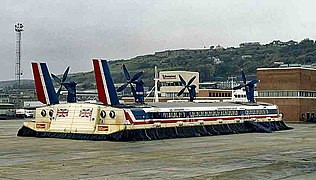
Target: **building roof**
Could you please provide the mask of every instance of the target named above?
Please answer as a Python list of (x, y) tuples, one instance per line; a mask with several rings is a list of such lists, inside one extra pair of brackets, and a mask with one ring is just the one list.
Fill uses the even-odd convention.
[(297, 69), (302, 70), (316, 70), (316, 68), (308, 67), (281, 67), (277, 68), (257, 68), (257, 71), (270, 70), (293, 70)]
[(158, 73), (197, 73), (199, 72), (187, 71), (161, 71)]
[(148, 108), (152, 107), (161, 108), (179, 108), (198, 107), (223, 107), (221, 108), (229, 107), (248, 106), (272, 106), (272, 104), (266, 103), (260, 103), (240, 102), (204, 102), (206, 103), (200, 102), (184, 102), (178, 101), (180, 102), (157, 102), (142, 104), (141, 104), (122, 105), (118, 107), (131, 108)]

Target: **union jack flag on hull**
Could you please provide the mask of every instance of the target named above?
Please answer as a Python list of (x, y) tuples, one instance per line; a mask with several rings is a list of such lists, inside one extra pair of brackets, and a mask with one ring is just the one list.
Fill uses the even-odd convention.
[(79, 116), (82, 117), (91, 117), (92, 113), (92, 109), (81, 109), (80, 112)]
[(67, 109), (58, 109), (57, 114), (58, 117), (67, 117), (68, 115), (69, 110)]

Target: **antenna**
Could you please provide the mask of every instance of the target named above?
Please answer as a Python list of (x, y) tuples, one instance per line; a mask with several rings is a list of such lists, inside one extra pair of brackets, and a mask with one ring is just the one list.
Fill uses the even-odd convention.
[(16, 80), (18, 81), (18, 85), (17, 90), (18, 90), (17, 99), (17, 107), (19, 110), (20, 106), (20, 81), (22, 73), (21, 72), (21, 34), (23, 30), (23, 26), (22, 23), (18, 23), (15, 25), (16, 37), (16, 61), (15, 72)]
[(231, 80), (231, 88), (232, 91), (231, 94), (232, 92), (231, 96), (232, 94), (231, 99), (233, 102), (235, 100), (234, 93), (234, 79), (236, 79), (236, 76), (228, 76), (228, 80)]
[(155, 66), (155, 70), (154, 79), (155, 83), (154, 87), (150, 90), (148, 94), (145, 98), (145, 100), (147, 99), (154, 89), (154, 102), (159, 102), (158, 89), (158, 82), (159, 80), (158, 75), (157, 66)]
[(158, 91), (158, 80), (159, 82), (158, 73), (157, 66), (155, 66), (155, 75), (154, 79), (155, 83), (155, 93), (154, 91), (155, 102), (159, 102)]

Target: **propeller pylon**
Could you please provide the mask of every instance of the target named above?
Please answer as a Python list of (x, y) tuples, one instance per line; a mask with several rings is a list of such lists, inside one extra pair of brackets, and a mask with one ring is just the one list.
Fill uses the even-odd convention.
[[(131, 79), (131, 77), (125, 65), (124, 64), (122, 65), (123, 73), (124, 75), (126, 80), (124, 84), (118, 88), (117, 87), (117, 92), (120, 92), (124, 90), (129, 85), (130, 85), (131, 91), (135, 100), (135, 102), (142, 103), (143, 103), (144, 99), (143, 84), (144, 84), (142, 80), (139, 78), (143, 75), (144, 71), (139, 72), (135, 74)], [(133, 85), (133, 84), (136, 85), (136, 90), (135, 88)]]
[(251, 102), (255, 102), (254, 95), (254, 89), (255, 83), (256, 85), (259, 81), (255, 79), (256, 80), (252, 80), (247, 83), (246, 75), (245, 74), (242, 68), (241, 71), (241, 77), (243, 84), (240, 84), (240, 85), (233, 88), (233, 90), (241, 89), (241, 88), (245, 87), (246, 95), (248, 101)]
[(184, 87), (179, 91), (177, 95), (180, 96), (183, 94), (186, 89), (189, 91), (189, 95), (190, 97), (189, 101), (192, 102), (193, 102), (194, 98), (195, 100), (196, 92), (196, 85), (192, 84), (196, 77), (197, 76), (193, 76), (188, 82), (187, 84), (186, 82), (180, 74), (179, 76), (180, 81)]
[(55, 82), (57, 82), (60, 86), (56, 94), (57, 94), (57, 96), (58, 98), (62, 89), (62, 87), (63, 87), (68, 75), (70, 67), (68, 66), (63, 74), (62, 79), (61, 79), (52, 73), (51, 75)]
[(61, 79), (55, 75), (53, 74), (51, 74), (52, 77), (60, 86), (56, 94), (58, 98), (60, 94), (63, 86), (67, 89), (68, 93), (67, 98), (67, 102), (76, 102), (76, 87), (77, 83), (73, 81), (66, 82), (68, 75), (70, 67), (67, 67)]

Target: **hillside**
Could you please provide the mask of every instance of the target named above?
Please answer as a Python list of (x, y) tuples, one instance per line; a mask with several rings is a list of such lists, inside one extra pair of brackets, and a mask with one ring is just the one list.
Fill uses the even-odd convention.
[[(13, 80), (9, 80), (7, 81), (0, 81), (0, 90), (5, 90), (10, 91), (11, 89), (15, 89), (17, 87), (18, 83), (17, 81)], [(23, 80), (25, 79), (21, 80), (20, 85), (21, 83), (21, 89), (34, 89), (34, 81), (32, 80)]]
[[(158, 66), (158, 71), (169, 70), (179, 70), (196, 71), (200, 72), (200, 82), (219, 80), (225, 80), (228, 76), (233, 75), (239, 77), (240, 69), (244, 69), (247, 75), (255, 75), (257, 67), (268, 67), (277, 66), (273, 63), (276, 62), (310, 64), (316, 63), (316, 41), (305, 39), (299, 42), (291, 41), (285, 42), (277, 41), (262, 45), (257, 42), (240, 44), (240, 47), (232, 47), (224, 48), (219, 46), (201, 49), (190, 49), (168, 50), (148, 55), (140, 56), (131, 59), (123, 60), (114, 60), (109, 63), (113, 78), (115, 83), (120, 83), (124, 82), (124, 77), (122, 73), (121, 65), (124, 63), (132, 75), (140, 71), (145, 70), (143, 77), (146, 85), (149, 86), (153, 85), (154, 66)], [(85, 89), (94, 87), (95, 82), (93, 72), (88, 72), (86, 73), (76, 73), (70, 75), (70, 79), (75, 81), (79, 84), (77, 89)], [(26, 86), (35, 85), (28, 81)], [(8, 85), (11, 83), (1, 83)]]
[(132, 74), (140, 71), (145, 70), (143, 78), (146, 84), (153, 85), (154, 66), (157, 66), (159, 71), (166, 70), (181, 70), (196, 71), (200, 72), (200, 81), (202, 82), (216, 80), (225, 80), (230, 75), (234, 75), (239, 77), (240, 69), (244, 69), (247, 75), (255, 75), (257, 67), (270, 67), (275, 66), (274, 62), (309, 64), (316, 63), (316, 42), (312, 40), (306, 39), (300, 42), (290, 41), (286, 42), (274, 41), (268, 44), (262, 45), (258, 43), (243, 43), (237, 48), (234, 47), (224, 48), (218, 46), (207, 49), (194, 49), (168, 50), (149, 55), (140, 56), (127, 60), (118, 60), (110, 62), (110, 66), (115, 82), (123, 82), (124, 78), (121, 71), (121, 64), (124, 63), (128, 68)]

